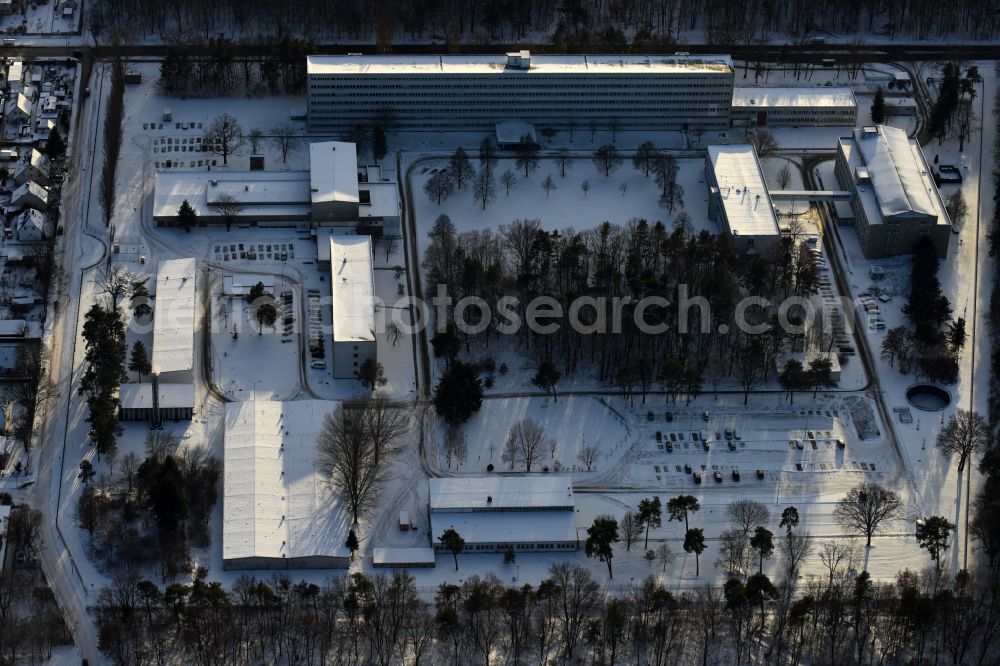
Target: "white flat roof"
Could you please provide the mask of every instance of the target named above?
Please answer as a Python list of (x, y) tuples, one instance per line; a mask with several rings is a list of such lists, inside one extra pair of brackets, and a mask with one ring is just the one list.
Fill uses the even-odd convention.
[[(159, 408), (193, 408), (195, 401), (195, 388), (193, 383), (166, 383), (160, 382), (158, 386)], [(136, 409), (153, 407), (152, 386), (151, 382), (147, 382), (122, 384), (120, 388), (119, 400), (122, 408), (131, 408)]]
[(501, 509), (538, 508), (562, 508), (574, 506), (571, 477), (562, 475), (515, 477), (508, 476), (433, 478), (429, 480), (431, 512), (479, 511), (490, 508), (493, 512)]
[(854, 130), (853, 141), (857, 145), (864, 164), (867, 168), (882, 217), (914, 212), (941, 217), (942, 210), (936, 203), (937, 195), (934, 184), (916, 142), (910, 139), (902, 129), (880, 125)]
[(738, 87), (734, 89), (732, 105), (736, 107), (748, 106), (759, 107), (838, 107), (857, 108), (857, 103), (853, 91), (848, 87), (837, 88), (827, 87)]
[(474, 512), (456, 512), (448, 511), (431, 513), (431, 532), (435, 541), (447, 529), (454, 529), (466, 541), (466, 547), (479, 543), (513, 543), (568, 542), (577, 540), (576, 515), (575, 511), (552, 511)]
[(429, 547), (407, 547), (401, 548), (390, 547), (386, 548), (373, 548), (373, 564), (385, 566), (397, 565), (402, 566), (414, 564), (419, 565), (433, 565), (435, 561), (435, 551)]
[(369, 218), (399, 217), (400, 211), (397, 184), (393, 182), (380, 181), (380, 182), (359, 183), (359, 190), (365, 190), (369, 192), (370, 202), (366, 204), (360, 204), (358, 214), (359, 220)]
[(331, 75), (453, 74), (502, 74), (506, 72), (517, 75), (546, 74), (627, 74), (644, 73), (667, 74), (731, 74), (733, 70), (732, 59), (727, 55), (670, 56), (666, 55), (531, 55), (530, 70), (507, 69), (507, 56), (503, 54), (491, 55), (375, 55), (307, 56), (307, 75)]
[(196, 300), (196, 260), (192, 258), (159, 261), (156, 284), (152, 362), (153, 373), (193, 371), (194, 341), (194, 327)]
[(330, 235), (331, 288), (333, 327), (333, 338), (335, 342), (354, 341), (375, 341), (374, 290), (372, 245), (371, 236)]
[(776, 236), (780, 233), (776, 217), (754, 147), (749, 144), (709, 145), (708, 154), (719, 188), (719, 193), (731, 231), (736, 235), (755, 236)]
[[(274, 217), (284, 214), (294, 218), (307, 218), (310, 211), (309, 172), (291, 171), (286, 172), (274, 171), (223, 172), (213, 171), (157, 171), (155, 174), (153, 212), (155, 218), (166, 218), (175, 216), (183, 201), (187, 200), (199, 216), (215, 216), (219, 214), (217, 207), (209, 204), (209, 188), (213, 191), (211, 200), (217, 203), (219, 194), (227, 192), (244, 204), (239, 216), (253, 217), (265, 214)], [(216, 181), (219, 185), (211, 186), (212, 181)]]
[(356, 148), (356, 144), (336, 141), (310, 143), (310, 178), (311, 198), (313, 203), (337, 202), (358, 203), (359, 195), (358, 170)]
[(297, 558), (315, 556), (349, 556), (345, 543), (350, 527), (350, 518), (315, 467), (316, 436), (322, 426), (325, 416), (336, 409), (338, 402), (314, 400), (286, 402), (252, 400), (226, 404), (224, 446), (223, 560), (247, 558)]

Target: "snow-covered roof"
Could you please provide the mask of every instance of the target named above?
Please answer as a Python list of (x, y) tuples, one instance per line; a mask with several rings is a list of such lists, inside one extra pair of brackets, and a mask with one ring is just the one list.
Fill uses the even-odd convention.
[(357, 204), (359, 200), (359, 190), (356, 145), (352, 143), (330, 141), (310, 143), (310, 182), (312, 203), (340, 202)]
[(734, 89), (732, 104), (735, 107), (811, 107), (838, 107), (857, 108), (857, 103), (853, 91), (848, 87), (837, 88), (831, 87), (738, 87)]
[(521, 511), (525, 509), (542, 510), (548, 509), (572, 511), (574, 503), (571, 478), (564, 475), (546, 475), (537, 477), (527, 476), (522, 477), (502, 476), (445, 478), (433, 478), (429, 480), (431, 512), (484, 512)]
[(25, 337), (29, 329), (28, 324), (24, 319), (7, 319), (5, 320), (0, 320), (0, 337), (6, 338), (17, 337)]
[(48, 196), (47, 190), (32, 181), (28, 181), (16, 189), (11, 196), (11, 202), (16, 204), (29, 195), (37, 198), (42, 204), (46, 204)]
[(310, 400), (288, 402), (251, 400), (229, 403), (225, 406), (223, 532), (223, 559), (260, 558), (294, 558), (316, 556), (345, 556), (349, 554), (345, 544), (350, 527), (350, 516), (341, 506), (316, 468), (316, 438), (326, 415), (336, 409), (338, 402)]
[(196, 260), (192, 258), (160, 261), (156, 281), (156, 303), (154, 315), (154, 333), (152, 359), (153, 373), (187, 372), (193, 371), (195, 310), (196, 306)]
[(541, 510), (524, 512), (520, 511), (500, 512), (459, 512), (455, 511), (431, 512), (431, 533), (435, 539), (448, 529), (454, 529), (465, 541), (467, 547), (477, 543), (510, 543), (567, 542), (577, 540), (576, 515), (574, 511)]
[(7, 109), (8, 114), (16, 110), (21, 112), (24, 116), (30, 116), (32, 110), (33, 104), (30, 98), (23, 93), (19, 93), (14, 97), (10, 98)]
[[(948, 221), (927, 165), (916, 141), (910, 139), (903, 130), (889, 126), (879, 125), (854, 130), (853, 135), (840, 140), (840, 146), (852, 167), (861, 165), (866, 166), (875, 200), (882, 218), (915, 213), (937, 217), (939, 221)], [(869, 220), (876, 224), (880, 220)]]
[(338, 342), (349, 341), (375, 341), (374, 290), (372, 245), (371, 236), (330, 235), (331, 288), (333, 327), (333, 339)]
[(778, 236), (780, 232), (777, 220), (754, 147), (749, 144), (713, 145), (708, 147), (708, 154), (719, 190), (719, 195), (731, 231), (734, 235), (751, 236)]
[(387, 567), (394, 566), (422, 565), (431, 566), (435, 565), (435, 551), (428, 547), (407, 547), (399, 548), (392, 547), (388, 548), (373, 548), (373, 565)]
[(368, 191), (368, 202), (359, 204), (358, 219), (363, 222), (366, 218), (376, 218), (395, 217), (399, 216), (400, 211), (397, 184), (393, 182), (369, 182), (359, 184), (359, 191)]
[(175, 217), (183, 201), (187, 200), (199, 216), (218, 216), (218, 197), (223, 193), (232, 195), (242, 206), (238, 216), (251, 218), (263, 215), (274, 217), (285, 215), (292, 219), (307, 219), (310, 211), (309, 175), (305, 172), (291, 171), (205, 172), (157, 171), (155, 175), (153, 213), (155, 218)]
[[(159, 408), (193, 408), (195, 401), (195, 389), (193, 383), (170, 383), (160, 382), (157, 386)], [(128, 383), (120, 385), (119, 401), (122, 408), (129, 408), (136, 409), (153, 407), (153, 398), (152, 383), (148, 381), (139, 383)]]
[(7, 82), (19, 82), (22, 80), (23, 72), (23, 62), (19, 60), (14, 60), (9, 66), (7, 72)]
[(45, 218), (44, 214), (37, 210), (28, 208), (21, 212), (16, 218), (14, 224), (16, 229), (21, 230), (25, 230), (30, 228), (34, 228), (40, 233), (44, 234), (45, 228)]
[(266, 291), (273, 292), (274, 285), (275, 281), (273, 276), (269, 275), (239, 274), (233, 275), (225, 275), (223, 279), (223, 294), (230, 296), (247, 296), (256, 284), (261, 283)]
[(552, 74), (633, 74), (640, 73), (663, 74), (720, 74), (731, 75), (733, 71), (732, 59), (727, 55), (569, 55), (530, 55), (530, 69), (507, 68), (508, 58), (506, 54), (491, 55), (371, 55), (307, 56), (307, 74), (312, 75), (362, 75), (437, 74), (502, 74), (506, 72), (523, 75)]

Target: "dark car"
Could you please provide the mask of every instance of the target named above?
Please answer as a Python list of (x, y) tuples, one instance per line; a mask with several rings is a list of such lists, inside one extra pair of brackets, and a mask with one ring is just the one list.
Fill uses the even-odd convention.
[(717, 483), (721, 483), (723, 479), (721, 472), (717, 471), (715, 471), (713, 475), (714, 478)]
[(740, 481), (740, 473), (738, 470), (734, 469), (731, 474), (732, 478), (733, 481), (738, 482)]
[(696, 484), (700, 484), (702, 480), (701, 475), (700, 473), (696, 472), (695, 471), (692, 475), (693, 479)]

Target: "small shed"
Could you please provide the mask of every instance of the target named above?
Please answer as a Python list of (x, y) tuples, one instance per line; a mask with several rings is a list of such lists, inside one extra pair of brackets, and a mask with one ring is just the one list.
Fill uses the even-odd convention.
[(416, 547), (412, 548), (373, 548), (373, 565), (377, 568), (433, 568), (435, 564), (435, 553), (433, 549), (428, 547), (423, 548)]
[(409, 515), (409, 511), (400, 511), (399, 516), (399, 527), (400, 531), (409, 531), (412, 526)]

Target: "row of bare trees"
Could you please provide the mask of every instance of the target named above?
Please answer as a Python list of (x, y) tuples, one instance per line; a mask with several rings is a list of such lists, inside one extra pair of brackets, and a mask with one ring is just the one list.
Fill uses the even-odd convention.
[(864, 572), (853, 576), (848, 570), (850, 552), (829, 552), (829, 576), (799, 584), (775, 583), (762, 574), (730, 579), (722, 589), (706, 586), (678, 594), (667, 591), (654, 574), (607, 594), (586, 569), (574, 564), (553, 564), (539, 585), (506, 585), (493, 573), (469, 576), (460, 584), (442, 583), (434, 593), (420, 590), (408, 573), (338, 575), (319, 585), (277, 574), (264, 580), (243, 576), (228, 589), (198, 573), (192, 583), (162, 587), (133, 573), (122, 574), (100, 592), (95, 605), (102, 651), (114, 664), (153, 664), (178, 660), (198, 664), (294, 663), (311, 664), (437, 664), (632, 663), (656, 665), (755, 664), (991, 663), (1000, 621), (1000, 598), (986, 580), (963, 572), (951, 579), (902, 571), (894, 582), (876, 583)]
[[(445, 40), (452, 49), (462, 43), (514, 42), (535, 33), (552, 33), (556, 47), (606, 51), (633, 49), (640, 53), (675, 42), (682, 31), (703, 30), (709, 43), (753, 45), (777, 33), (799, 36), (812, 35), (818, 29), (844, 34), (873, 33), (921, 38), (950, 35), (984, 38), (997, 35), (999, 5), (993, 0), (960, 0), (947, 6), (927, 0), (862, 0), (846, 5), (790, 0), (778, 12), (768, 0), (700, 0), (692, 3), (675, 0), (645, 0), (607, 3), (596, 0), (527, 0), (518, 3), (433, 0), (364, 3), (353, 0), (275, 0), (224, 0), (208, 3), (197, 0), (181, 0), (167, 5), (149, 0), (99, 0), (91, 6), (91, 24), (96, 34), (111, 32), (139, 37), (156, 35), (207, 40), (222, 32), (251, 40), (266, 35), (298, 34), (318, 39), (357, 39), (373, 41), (382, 52), (390, 50), (393, 40)], [(625, 32), (634, 35), (631, 46)]]
[(123, 133), (124, 109), (125, 65), (122, 60), (116, 59), (111, 64), (111, 89), (106, 101), (103, 138), (104, 159), (99, 188), (100, 202), (106, 226), (110, 224), (114, 211), (115, 203), (118, 159), (120, 155)]

